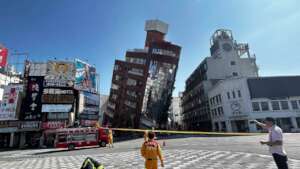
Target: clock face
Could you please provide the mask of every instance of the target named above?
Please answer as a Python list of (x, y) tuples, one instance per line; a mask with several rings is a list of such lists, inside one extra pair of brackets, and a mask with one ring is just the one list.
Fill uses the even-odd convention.
[(241, 107), (241, 106), (238, 102), (235, 102), (231, 103), (231, 109), (234, 111), (239, 111)]
[(231, 44), (227, 43), (224, 43), (222, 46), (223, 50), (227, 51), (228, 52), (232, 50), (232, 48)]

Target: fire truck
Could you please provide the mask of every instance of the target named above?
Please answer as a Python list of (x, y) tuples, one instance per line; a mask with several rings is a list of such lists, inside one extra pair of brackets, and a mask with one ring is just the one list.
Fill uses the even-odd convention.
[(67, 128), (57, 129), (56, 132), (55, 147), (58, 148), (67, 148), (70, 150), (77, 148), (91, 146), (95, 146), (99, 145), (101, 147), (105, 147), (108, 142), (108, 128), (95, 128), (87, 127), (85, 128)]

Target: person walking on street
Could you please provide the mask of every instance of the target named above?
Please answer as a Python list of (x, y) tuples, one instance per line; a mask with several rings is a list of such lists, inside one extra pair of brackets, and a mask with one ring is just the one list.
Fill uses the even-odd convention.
[(109, 129), (108, 136), (108, 140), (109, 148), (113, 148), (114, 147), (113, 144), (113, 134), (112, 129)]
[(274, 160), (276, 164), (278, 169), (288, 169), (288, 165), (287, 161), (288, 161), (287, 155), (283, 147), (283, 138), (282, 129), (275, 124), (275, 119), (270, 117), (268, 117), (265, 119), (265, 123), (258, 122), (257, 120), (254, 120), (255, 123), (263, 128), (267, 129), (269, 132), (269, 140), (267, 141), (260, 141), (260, 144), (269, 146), (269, 150), (272, 155)]
[(161, 167), (164, 167), (164, 161), (162, 155), (161, 149), (159, 143), (158, 143), (154, 140), (155, 134), (152, 132), (148, 132), (148, 141), (145, 141), (142, 146), (141, 149), (141, 155), (144, 157), (145, 161), (145, 168), (148, 169), (158, 169), (158, 157), (161, 163)]

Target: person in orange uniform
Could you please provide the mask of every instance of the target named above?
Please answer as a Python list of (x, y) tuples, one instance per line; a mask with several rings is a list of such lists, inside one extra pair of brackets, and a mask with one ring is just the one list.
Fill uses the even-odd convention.
[(109, 129), (108, 136), (108, 140), (109, 148), (112, 147), (113, 149), (113, 134), (112, 129)]
[(162, 155), (161, 149), (159, 143), (158, 143), (154, 140), (155, 134), (152, 132), (148, 132), (148, 141), (145, 141), (142, 146), (141, 149), (141, 153), (142, 155), (145, 159), (145, 168), (148, 169), (158, 169), (158, 157), (161, 163), (161, 167), (164, 167), (164, 161)]

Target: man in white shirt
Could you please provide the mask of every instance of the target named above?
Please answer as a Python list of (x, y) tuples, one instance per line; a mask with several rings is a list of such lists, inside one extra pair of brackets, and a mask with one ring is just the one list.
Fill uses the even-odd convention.
[(269, 150), (273, 157), (278, 169), (288, 169), (288, 163), (287, 165), (288, 158), (287, 160), (287, 155), (283, 147), (283, 138), (282, 129), (275, 124), (275, 119), (270, 117), (268, 117), (265, 119), (265, 123), (257, 122), (259, 121), (254, 120), (255, 123), (263, 128), (267, 129), (269, 132), (269, 140), (267, 141), (260, 141), (261, 144), (269, 146)]

